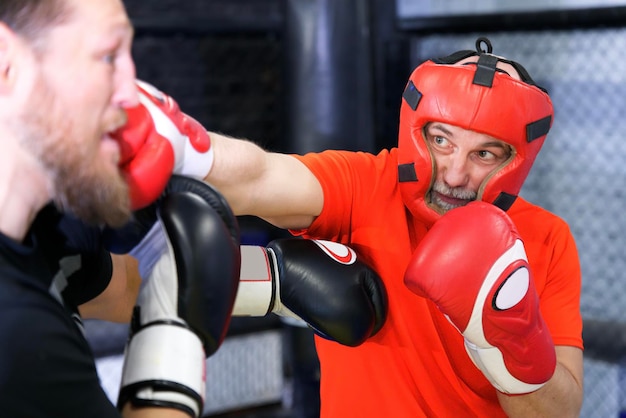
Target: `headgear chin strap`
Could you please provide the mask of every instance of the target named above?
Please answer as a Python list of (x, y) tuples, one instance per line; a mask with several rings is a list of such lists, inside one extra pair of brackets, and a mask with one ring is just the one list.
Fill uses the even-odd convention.
[[(492, 203), (506, 211), (514, 202), (545, 139), (553, 121), (553, 109), (551, 101), (545, 90), (537, 86), (520, 64), (491, 54), (492, 48), (488, 38), (479, 38), (476, 43), (476, 51), (459, 51), (447, 57), (426, 61), (415, 69), (409, 79), (404, 92), (400, 115), (398, 150), (398, 162), (399, 186), (404, 203), (413, 215), (427, 222), (429, 226), (442, 215), (431, 204), (428, 194), (433, 182), (435, 166), (423, 134), (425, 125), (430, 122), (441, 122), (494, 137), (511, 145), (513, 151), (506, 163), (488, 176), (481, 185), (476, 199)], [(520, 75), (521, 80), (517, 80), (496, 67), (499, 61), (512, 65)], [(455, 63), (472, 56), (478, 56), (477, 62), (460, 65)], [(481, 50), (480, 45), (483, 41), (488, 47), (487, 51)]]

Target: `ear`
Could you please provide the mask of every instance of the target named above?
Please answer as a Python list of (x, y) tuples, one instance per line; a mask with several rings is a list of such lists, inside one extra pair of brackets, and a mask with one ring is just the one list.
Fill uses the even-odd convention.
[(0, 94), (6, 93), (11, 87), (13, 83), (14, 71), (14, 56), (16, 49), (18, 40), (17, 36), (4, 22), (0, 22)]

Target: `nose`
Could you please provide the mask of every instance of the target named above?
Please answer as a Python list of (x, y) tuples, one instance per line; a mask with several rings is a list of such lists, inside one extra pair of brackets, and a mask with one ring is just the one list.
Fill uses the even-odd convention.
[(449, 187), (463, 187), (467, 185), (469, 178), (469, 173), (466, 161), (462, 156), (455, 154), (449, 156), (442, 161), (440, 161), (440, 165), (439, 167), (441, 178)]
[(119, 68), (117, 76), (115, 78), (115, 89), (112, 100), (115, 105), (121, 108), (129, 108), (137, 106), (139, 103), (138, 89), (137, 89), (134, 63), (131, 61), (123, 68)]

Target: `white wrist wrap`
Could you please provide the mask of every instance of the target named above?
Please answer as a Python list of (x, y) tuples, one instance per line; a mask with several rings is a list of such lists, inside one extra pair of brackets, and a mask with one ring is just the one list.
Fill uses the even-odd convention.
[(265, 248), (258, 246), (241, 245), (241, 265), (240, 280), (233, 310), (233, 316), (264, 316), (270, 312), (274, 289), (272, 281), (272, 271), (275, 267), (274, 263), (270, 262)]
[(170, 403), (183, 405), (193, 411), (196, 417), (200, 416), (205, 396), (205, 355), (202, 343), (195, 333), (185, 327), (169, 324), (150, 324), (133, 335), (127, 346), (121, 384), (122, 388), (133, 385), (137, 387), (134, 397), (141, 400), (159, 403)]
[(275, 257), (269, 255), (266, 247), (241, 245), (241, 269), (239, 285), (232, 316), (264, 316), (272, 312), (278, 315), (300, 319), (299, 317), (283, 305), (280, 299), (280, 282)]
[(542, 387), (546, 383), (536, 384), (532, 384), (526, 383), (516, 378), (508, 371), (501, 351), (495, 347), (479, 347), (465, 339), (465, 348), (474, 364), (482, 371), (485, 376), (496, 389), (504, 393), (513, 394), (521, 394), (533, 392)]
[(195, 178), (201, 180), (203, 180), (210, 171), (214, 160), (214, 154), (213, 147), (210, 147), (208, 151), (201, 153), (194, 148), (188, 139), (185, 143), (184, 158), (181, 167), (175, 167), (175, 173)]

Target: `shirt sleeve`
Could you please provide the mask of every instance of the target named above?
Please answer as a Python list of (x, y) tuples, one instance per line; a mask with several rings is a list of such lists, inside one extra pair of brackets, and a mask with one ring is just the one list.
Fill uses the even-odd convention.
[(78, 306), (94, 298), (103, 292), (109, 284), (112, 276), (112, 261), (110, 253), (104, 247), (100, 228), (87, 225), (76, 219), (66, 215), (59, 223), (59, 231), (65, 236), (65, 255), (60, 261), (60, 268), (67, 282), (62, 292), (64, 302), (69, 306)]
[(110, 254), (104, 250), (98, 253), (81, 254), (76, 260), (79, 264), (79, 268), (67, 276), (67, 286), (62, 293), (64, 299), (66, 303), (73, 306), (77, 306), (85, 303), (93, 299), (102, 293), (106, 289), (110, 282), (112, 275), (112, 260)]
[(329, 150), (319, 153), (312, 153), (296, 157), (306, 165), (316, 177), (320, 183), (324, 196), (324, 205), (321, 213), (306, 230), (291, 230), (291, 234), (304, 236), (308, 238), (322, 238), (343, 243), (350, 242), (355, 228), (368, 221), (369, 208), (374, 206), (379, 207), (384, 203), (380, 200), (392, 201), (393, 188), (389, 188), (389, 184), (395, 185), (396, 180), (395, 175), (397, 168), (390, 170), (389, 166), (394, 160), (390, 159), (386, 149), (377, 155), (367, 153), (336, 150)]

